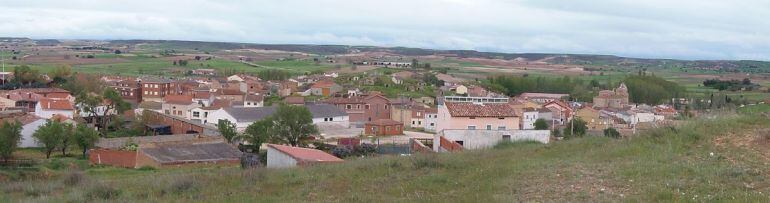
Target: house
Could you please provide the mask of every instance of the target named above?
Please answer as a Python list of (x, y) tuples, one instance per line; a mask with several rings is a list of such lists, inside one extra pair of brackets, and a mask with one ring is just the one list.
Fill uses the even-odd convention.
[(597, 108), (608, 108), (621, 109), (625, 107), (629, 104), (629, 95), (628, 90), (625, 84), (621, 83), (617, 89), (611, 90), (604, 90), (600, 91), (598, 95), (593, 98), (593, 106)]
[(440, 73), (438, 74), (436, 74), (436, 76), (440, 81), (444, 81), (444, 85), (447, 86), (452, 86), (459, 85), (466, 81), (466, 80), (459, 78), (457, 78), (451, 75)]
[[(235, 124), (238, 131), (241, 132), (246, 129), (246, 127), (256, 121), (262, 120), (276, 112), (277, 108), (276, 106), (270, 106), (266, 107), (255, 107), (251, 108), (237, 107), (224, 108), (217, 110), (211, 112), (204, 122), (215, 126), (220, 120), (227, 120)], [(311, 113), (313, 117), (313, 124), (320, 125), (333, 125), (346, 127), (349, 126), (349, 116), (342, 110), (333, 105), (327, 104), (313, 104), (311, 105), (306, 105), (307, 108)]]
[(332, 104), (345, 111), (349, 115), (351, 124), (356, 124), (357, 126), (361, 126), (366, 122), (382, 119), (391, 119), (391, 103), (389, 99), (376, 92), (373, 92), (369, 95), (364, 95), (352, 97), (336, 97), (326, 100), (325, 103)]
[(569, 122), (572, 118), (574, 111), (572, 107), (568, 104), (559, 100), (555, 100), (548, 102), (542, 106), (545, 108), (551, 109), (553, 113), (552, 118), (559, 124), (563, 124)]
[(264, 97), (260, 95), (246, 95), (243, 102), (243, 107), (260, 107), (264, 106), (263, 99), (264, 101)]
[(342, 91), (342, 86), (341, 86), (330, 80), (323, 80), (315, 83), (311, 86), (310, 90), (312, 95), (321, 96), (325, 96), (327, 97), (332, 95), (338, 92)]
[(506, 103), (483, 103), (461, 102), (445, 102), (444, 105), (439, 105), (438, 108), (437, 132), (447, 129), (491, 130), (500, 130), (519, 129), (519, 117), (511, 106)]
[(300, 96), (289, 96), (291, 97), (286, 97), (284, 100), (285, 103), (289, 105), (303, 105), (305, 104), (305, 100), (304, 97)]
[(377, 136), (386, 135), (403, 135), (403, 123), (389, 119), (380, 119), (378, 120), (372, 121), (365, 123), (364, 134), (369, 135), (379, 135)]
[(186, 118), (189, 116), (189, 111), (200, 106), (199, 104), (193, 102), (193, 97), (190, 95), (168, 95), (163, 98), (162, 109), (161, 109), (164, 114), (176, 116)]
[(67, 100), (59, 99), (55, 99), (41, 98), (35, 108), (34, 115), (46, 119), (52, 118), (55, 115), (60, 115), (65, 116), (69, 118), (73, 118), (75, 112), (75, 108), (71, 101)]
[(158, 101), (158, 102), (162, 101), (162, 98), (169, 94), (173, 91), (171, 87), (172, 81), (168, 79), (162, 78), (140, 78), (140, 85), (142, 93), (141, 96), (142, 100), (154, 101)]
[(608, 127), (609, 123), (600, 117), (600, 111), (592, 107), (588, 106), (578, 109), (575, 116), (582, 119), (582, 120), (586, 122), (588, 129), (593, 130), (602, 130)]
[(437, 124), (438, 112), (437, 108), (429, 108), (425, 110), (424, 123), (424, 129), (429, 132), (435, 132)]
[(562, 94), (542, 93), (522, 93), (517, 97), (526, 100), (532, 101), (539, 104), (544, 104), (552, 101), (559, 100), (560, 100), (565, 97), (569, 97), (569, 94)]
[(241, 102), (242, 101), (244, 101), (245, 94), (238, 89), (237, 88), (227, 87), (229, 88), (224, 88), (220, 89), (217, 93), (216, 99), (223, 99)]
[(10, 97), (0, 97), (0, 109), (4, 109), (17, 107), (16, 106), (16, 102), (15, 100), (11, 100)]
[(197, 104), (201, 106), (210, 106), (211, 104), (214, 100), (214, 96), (208, 87), (197, 87), (199, 88), (194, 88), (192, 91), (192, 101)]
[(141, 102), (142, 98), (142, 94), (141, 90), (140, 83), (136, 81), (136, 79), (129, 78), (123, 79), (114, 80), (110, 82), (106, 82), (108, 86), (118, 92), (124, 100), (128, 101), (137, 102), (135, 103)]
[(523, 110), (522, 108), (522, 113), (521, 120), (522, 118), (521, 125), (521, 129), (528, 130), (535, 129), (535, 125), (534, 124), (539, 118), (539, 113), (538, 109), (532, 108), (524, 108)]
[(395, 121), (403, 123), (406, 127), (411, 127), (412, 113), (412, 111), (409, 105), (399, 103), (395, 102), (391, 102), (391, 114), (390, 118)]
[(310, 166), (318, 164), (339, 163), (344, 161), (344, 160), (322, 151), (314, 149), (295, 147), (282, 145), (268, 144), (267, 155), (267, 168), (288, 168), (300, 166), (301, 167)]
[[(39, 117), (32, 114), (26, 114), (24, 115), (7, 118), (1, 120), (6, 121), (12, 122), (17, 121), (22, 125), (21, 134), (21, 139), (18, 146), (20, 148), (25, 148), (40, 147), (39, 143), (36, 140), (33, 136), (34, 132), (40, 127), (46, 124), (47, 120)], [(0, 121), (0, 126), (2, 123)]]
[(415, 105), (410, 107), (411, 112), (411, 118), (409, 122), (409, 127), (416, 128), (423, 128), (425, 121), (425, 115), (427, 110), (428, 109), (424, 107), (419, 105)]

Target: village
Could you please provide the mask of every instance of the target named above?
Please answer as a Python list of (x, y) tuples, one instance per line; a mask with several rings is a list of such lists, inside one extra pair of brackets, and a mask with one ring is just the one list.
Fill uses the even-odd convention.
[[(511, 96), (485, 89), (482, 84), (432, 70), (412, 68), (410, 63), (363, 61), (358, 64), (379, 66), (383, 68), (361, 73), (342, 73), (332, 72), (296, 76), (283, 80), (265, 80), (250, 74), (223, 75), (214, 69), (194, 69), (185, 77), (139, 76), (99, 76), (100, 83), (105, 89), (103, 96), (93, 92), (75, 94), (64, 89), (55, 87), (25, 88), (1, 91), (2, 121), (20, 125), (20, 148), (42, 148), (47, 157), (59, 150), (66, 154), (67, 148), (80, 148), (91, 164), (130, 168), (158, 168), (219, 165), (228, 166), (282, 168), (341, 162), (347, 157), (389, 155), (407, 156), (416, 153), (436, 153), (491, 148), (503, 142), (532, 141), (545, 144), (573, 136), (632, 136), (639, 131), (667, 125), (681, 114), (672, 105), (663, 104), (654, 106), (630, 103), (627, 85), (621, 83), (613, 89), (602, 90), (589, 102), (572, 101), (569, 94), (529, 92)], [(362, 86), (398, 87), (409, 92), (428, 92), (428, 94), (388, 94), (378, 91), (364, 91)], [(6, 81), (14, 80), (14, 72), (3, 73)]]

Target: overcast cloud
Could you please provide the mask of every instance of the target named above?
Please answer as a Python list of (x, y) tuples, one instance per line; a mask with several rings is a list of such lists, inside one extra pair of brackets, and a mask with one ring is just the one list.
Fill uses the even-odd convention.
[(274, 0), (256, 1), (234, 0), (188, 0), (184, 1), (142, 0), (120, 0), (104, 1), (82, 0), (0, 0), (0, 36), (71, 39), (166, 39), (263, 43), (322, 44), (397, 46), (443, 49), (471, 49), (483, 51), (514, 52), (609, 54), (634, 57), (696, 59), (745, 59), (770, 60), (770, 0), (509, 0), (389, 0), (385, 1), (353, 0)]

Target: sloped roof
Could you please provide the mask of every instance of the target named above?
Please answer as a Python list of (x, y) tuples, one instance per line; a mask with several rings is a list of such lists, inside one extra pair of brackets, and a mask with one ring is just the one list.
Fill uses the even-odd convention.
[(73, 105), (70, 101), (66, 100), (61, 100), (45, 99), (41, 99), (37, 105), (39, 105), (43, 109), (64, 110), (74, 110), (74, 106)]
[(285, 154), (295, 159), (298, 163), (298, 165), (303, 165), (315, 163), (325, 163), (344, 162), (344, 160), (322, 151), (314, 149), (296, 147), (286, 146), (282, 145), (268, 144), (268, 147), (272, 148)]
[(138, 108), (151, 109), (157, 110), (162, 109), (162, 103), (153, 101), (142, 101), (138, 106), (140, 107)]
[(190, 95), (167, 95), (163, 98), (165, 103), (174, 104), (185, 105), (189, 105), (193, 103), (192, 101), (193, 97)]
[(318, 88), (331, 87), (335, 85), (336, 85), (336, 83), (330, 80), (322, 80), (315, 83), (310, 87), (314, 88)]
[(378, 119), (378, 120), (367, 122), (367, 124), (380, 126), (389, 125), (398, 125), (403, 123), (394, 120), (388, 119)]
[(252, 122), (256, 121), (261, 120), (271, 115), (276, 112), (276, 107), (271, 106), (269, 107), (260, 107), (250, 108), (240, 107), (236, 107), (222, 108), (229, 114), (234, 118), (235, 118), (237, 122)]
[(506, 103), (495, 103), (477, 104), (466, 102), (446, 102), (445, 104), (451, 116), (456, 117), (515, 117), (516, 115), (514, 110), (511, 106)]
[(246, 101), (263, 101), (264, 99), (265, 98), (261, 95), (257, 95), (249, 94), (251, 95), (247, 95), (244, 99)]
[(304, 97), (298, 96), (289, 96), (291, 97), (287, 97), (283, 100), (288, 104), (304, 104), (305, 102)]
[(214, 142), (212, 143), (184, 143), (164, 144), (153, 147), (140, 148), (140, 151), (156, 161), (164, 164), (168, 164), (192, 162), (219, 161), (230, 160), (239, 160), (242, 154), (239, 150), (229, 144), (221, 142)]
[(339, 108), (333, 105), (329, 104), (312, 104), (310, 105), (306, 105), (306, 106), (313, 116), (314, 118), (335, 117), (342, 116), (346, 116), (347, 114), (346, 112)]

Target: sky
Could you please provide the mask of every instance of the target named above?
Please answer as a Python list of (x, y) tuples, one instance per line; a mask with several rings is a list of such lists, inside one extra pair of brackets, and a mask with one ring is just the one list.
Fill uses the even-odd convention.
[(548, 53), (603, 54), (642, 58), (770, 60), (770, 0), (512, 0), (288, 0), (192, 0), (176, 1), (154, 0), (0, 0), (0, 36), (45, 39), (151, 39), (237, 42), (277, 44), (320, 44), (397, 46), (438, 49), (456, 49), (514, 53)]

